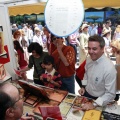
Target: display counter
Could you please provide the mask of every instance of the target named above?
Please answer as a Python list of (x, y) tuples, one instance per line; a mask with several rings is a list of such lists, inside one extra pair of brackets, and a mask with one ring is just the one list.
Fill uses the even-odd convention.
[[(81, 107), (84, 103), (89, 102), (93, 102), (93, 100), (85, 97), (69, 93), (66, 91), (61, 90), (57, 90), (49, 88), (42, 86), (36, 85), (32, 83), (29, 83), (25, 81), (21, 80), (18, 81), (19, 84), (25, 92), (24, 93), (25, 98), (24, 99), (24, 114), (27, 113), (34, 113), (40, 119), (42, 119), (41, 114), (40, 108), (46, 107), (50, 108), (46, 110), (52, 109), (57, 107), (55, 106), (59, 106), (59, 109), (63, 119), (66, 120), (87, 120), (85, 119), (94, 120), (107, 120), (108, 117), (111, 117), (111, 120), (120, 120), (120, 106), (114, 102), (104, 107), (98, 107), (94, 110), (84, 111), (81, 110)], [(54, 115), (55, 114), (59, 111), (53, 111)], [(50, 116), (48, 115), (48, 117), (52, 117)]]

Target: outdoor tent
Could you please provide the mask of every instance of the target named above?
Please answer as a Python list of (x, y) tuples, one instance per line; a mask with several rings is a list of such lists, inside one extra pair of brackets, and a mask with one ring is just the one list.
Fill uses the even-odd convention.
[[(9, 52), (10, 56), (10, 62), (6, 64), (5, 63), (5, 67), (13, 79), (17, 78), (16, 77), (15, 74), (13, 70), (18, 67), (15, 64), (15, 58), (13, 44), (11, 30), (9, 18), (9, 16), (14, 15), (12, 16), (20, 15), (36, 13), (36, 14), (43, 13), (44, 13), (44, 11), (45, 5), (47, 0), (0, 0), (0, 17), (1, 15), (0, 21), (0, 25), (2, 25), (3, 29), (4, 41), (4, 45), (7, 45), (8, 47)], [(105, 7), (118, 8), (119, 8), (120, 4), (119, 0), (83, 0), (83, 2), (85, 9), (92, 8), (100, 9)]]
[[(12, 37), (10, 23), (9, 18), (8, 7), (13, 6), (25, 5), (30, 4), (34, 4), (42, 1), (44, 0), (0, 0), (0, 25), (3, 29), (2, 35), (3, 33), (3, 39), (2, 39), (5, 47), (7, 44), (10, 60), (10, 62), (6, 63), (4, 66), (7, 72), (7, 76), (3, 79), (7, 80), (12, 77), (13, 80), (17, 79), (17, 76), (15, 74), (14, 69), (17, 69), (17, 67), (15, 63), (16, 63), (14, 51), (14, 49)], [(5, 54), (2, 55), (0, 56), (6, 57), (9, 55), (6, 55), (6, 52), (5, 55), (7, 56), (2, 56)]]
[[(33, 4), (25, 5), (15, 6), (9, 7), (9, 15), (11, 16), (22, 15), (27, 14), (29, 15), (33, 13), (37, 14), (44, 13), (44, 10), (46, 2), (39, 2), (41, 3)], [(86, 9), (90, 8), (101, 9), (107, 7), (115, 8), (119, 8), (120, 6), (120, 0), (83, 0), (84, 8)]]

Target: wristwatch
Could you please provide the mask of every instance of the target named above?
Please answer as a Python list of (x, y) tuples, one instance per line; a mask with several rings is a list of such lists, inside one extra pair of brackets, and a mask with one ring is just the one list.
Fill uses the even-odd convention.
[(98, 104), (94, 102), (92, 103), (95, 108), (96, 106), (97, 108)]

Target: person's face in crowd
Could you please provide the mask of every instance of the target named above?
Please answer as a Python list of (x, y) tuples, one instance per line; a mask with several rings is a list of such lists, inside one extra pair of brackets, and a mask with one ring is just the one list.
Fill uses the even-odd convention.
[(107, 22), (109, 23), (106, 23), (106, 27), (110, 27), (111, 26), (111, 22)]
[(18, 40), (19, 40), (20, 36), (21, 36), (20, 33), (18, 33), (13, 37)]
[(48, 64), (44, 64), (44, 68), (48, 71), (51, 71), (53, 69), (53, 65), (50, 63)]
[(94, 61), (100, 58), (104, 52), (104, 48), (101, 48), (99, 42), (91, 41), (89, 41), (88, 44), (88, 52), (92, 60)]
[(36, 34), (38, 36), (40, 36), (40, 31), (37, 31)]
[(88, 32), (88, 26), (86, 26), (83, 30), (84, 32)]
[(59, 45), (63, 45), (63, 39), (62, 38), (54, 37), (53, 39), (53, 43), (55, 46)]
[(4, 91), (8, 94), (9, 94), (10, 97), (15, 101), (12, 107), (9, 108), (6, 112), (6, 117), (12, 120), (14, 120), (12, 119), (16, 120), (20, 119), (23, 113), (23, 101), (20, 96), (18, 89), (14, 86), (9, 84), (9, 86), (5, 86), (8, 88), (5, 90)]
[(112, 25), (110, 21), (108, 24), (109, 27)]
[(33, 57), (37, 58), (39, 55), (39, 53), (38, 55), (34, 49), (32, 52)]
[(46, 27), (45, 29), (44, 27), (43, 31), (45, 36), (46, 35), (48, 38), (49, 36), (49, 32)]

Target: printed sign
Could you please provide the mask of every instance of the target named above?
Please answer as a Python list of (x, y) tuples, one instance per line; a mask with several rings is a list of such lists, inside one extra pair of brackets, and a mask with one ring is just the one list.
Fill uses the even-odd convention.
[(79, 28), (83, 21), (84, 15), (84, 9), (83, 5), (82, 0), (49, 0), (46, 5), (45, 12), (45, 22), (47, 27), (51, 33), (59, 37), (64, 37), (69, 35), (73, 33)]

